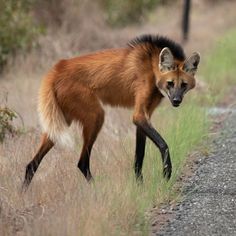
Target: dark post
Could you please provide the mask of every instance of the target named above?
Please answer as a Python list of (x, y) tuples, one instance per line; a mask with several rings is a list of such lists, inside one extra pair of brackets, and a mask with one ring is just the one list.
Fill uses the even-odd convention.
[(191, 0), (184, 0), (183, 10), (182, 27), (182, 36), (183, 42), (186, 42), (188, 40), (189, 28), (189, 20), (191, 4)]

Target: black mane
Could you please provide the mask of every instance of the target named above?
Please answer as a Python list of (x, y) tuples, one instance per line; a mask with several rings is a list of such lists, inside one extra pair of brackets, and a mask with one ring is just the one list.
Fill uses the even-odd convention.
[(165, 47), (168, 47), (171, 51), (173, 55), (176, 59), (183, 60), (185, 60), (185, 54), (181, 45), (166, 37), (161, 36), (157, 35), (142, 35), (130, 41), (128, 44), (131, 47), (135, 47), (136, 45), (143, 44), (150, 44), (150, 45), (161, 49)]

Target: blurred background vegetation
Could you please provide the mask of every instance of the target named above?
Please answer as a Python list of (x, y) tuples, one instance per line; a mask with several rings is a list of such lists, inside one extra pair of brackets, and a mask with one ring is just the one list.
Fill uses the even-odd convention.
[(122, 0), (118, 1), (110, 0), (100, 0), (101, 6), (105, 9), (106, 13), (106, 18), (109, 24), (117, 26), (122, 26), (128, 23), (138, 23), (145, 18), (145, 17), (150, 10), (158, 4), (165, 2), (163, 0), (163, 2), (159, 0), (135, 0), (137, 1), (129, 0)]
[[(0, 72), (6, 64), (9, 58), (15, 55), (17, 51), (26, 52), (36, 46), (38, 37), (47, 31), (56, 30), (61, 27), (65, 26), (71, 29), (70, 24), (78, 18), (82, 19), (85, 16), (80, 16), (81, 12), (80, 9), (89, 2), (85, 0), (20, 0), (22, 1), (14, 0), (0, 0)], [(98, 0), (94, 5), (99, 8), (97, 11), (102, 12), (102, 16), (104, 23), (111, 27), (120, 27), (126, 24), (137, 24), (143, 21), (152, 8), (160, 4), (164, 4), (164, 1), (158, 0), (122, 0), (118, 1), (108, 0)], [(70, 18), (70, 22), (68, 25), (68, 18)]]
[(7, 0), (9, 1), (0, 0), (0, 71), (6, 63), (10, 55), (14, 55), (19, 48), (23, 51), (29, 50), (34, 44), (34, 41), (37, 37), (42, 31), (42, 29), (35, 21), (32, 15), (32, 9), (34, 5), (34, 1), (30, 0), (23, 0), (19, 1), (15, 0)]

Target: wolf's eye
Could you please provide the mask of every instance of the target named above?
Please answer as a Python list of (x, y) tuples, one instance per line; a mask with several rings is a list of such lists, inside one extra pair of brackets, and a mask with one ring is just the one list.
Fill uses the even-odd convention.
[(174, 82), (172, 81), (168, 81), (167, 84), (168, 88), (173, 88), (174, 86)]
[(186, 88), (187, 87), (187, 83), (186, 82), (182, 82), (181, 87), (182, 88)]

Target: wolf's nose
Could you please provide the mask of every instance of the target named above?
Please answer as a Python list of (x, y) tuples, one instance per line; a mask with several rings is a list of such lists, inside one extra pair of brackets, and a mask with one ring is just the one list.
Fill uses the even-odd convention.
[(175, 97), (174, 99), (173, 97), (173, 106), (175, 106), (175, 107), (179, 106), (182, 101), (183, 100), (179, 97)]

